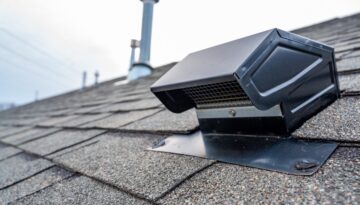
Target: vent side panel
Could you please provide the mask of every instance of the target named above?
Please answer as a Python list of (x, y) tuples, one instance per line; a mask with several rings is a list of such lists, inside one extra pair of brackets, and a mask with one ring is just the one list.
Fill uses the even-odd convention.
[(293, 49), (288, 48), (281, 46), (277, 46), (271, 54), (267, 58), (259, 67), (253, 75), (252, 79), (257, 88), (261, 92), (265, 92), (283, 83), (294, 77), (312, 64), (321, 57), (314, 55)]
[(306, 101), (307, 101), (312, 97), (318, 94), (325, 89), (334, 84), (333, 82), (332, 82), (330, 65), (329, 64), (323, 68), (319, 70), (308, 80), (304, 82), (297, 88), (289, 94), (288, 98), (289, 98), (288, 102), (291, 109), (294, 110), (299, 110), (301, 105), (304, 106), (302, 107), (307, 106)]

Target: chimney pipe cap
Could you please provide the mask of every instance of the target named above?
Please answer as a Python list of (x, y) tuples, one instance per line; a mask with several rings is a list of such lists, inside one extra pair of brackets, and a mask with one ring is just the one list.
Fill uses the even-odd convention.
[(131, 45), (130, 43), (131, 48), (138, 48), (140, 45), (140, 41), (135, 39), (131, 39)]
[(158, 0), (141, 0), (139, 1), (146, 2), (151, 2), (158, 3), (160, 1)]

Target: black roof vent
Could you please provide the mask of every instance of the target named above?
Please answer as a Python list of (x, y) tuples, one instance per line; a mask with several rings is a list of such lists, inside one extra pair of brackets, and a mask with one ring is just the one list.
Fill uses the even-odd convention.
[[(214, 131), (228, 133), (288, 135), (304, 121), (331, 103), (339, 97), (338, 81), (333, 56), (333, 48), (294, 34), (277, 29), (273, 29), (264, 32), (203, 50), (191, 54), (171, 69), (151, 87), (152, 92), (156, 95), (169, 110), (178, 113), (194, 107), (202, 113), (199, 117), (201, 127), (203, 131)], [(271, 117), (267, 110), (277, 110)], [(230, 129), (234, 125), (236, 130)], [(254, 114), (248, 113), (249, 109)], [(240, 122), (245, 127), (239, 126)]]
[[(165, 74), (151, 87), (152, 91), (171, 112), (179, 113), (192, 108), (196, 108), (200, 126), (201, 134), (195, 136), (219, 136), (236, 135), (237, 137), (246, 136), (288, 136), (306, 120), (329, 105), (339, 97), (339, 89), (336, 69), (334, 59), (334, 49), (315, 41), (287, 32), (277, 29), (272, 29), (263, 32), (213, 47), (196, 52), (189, 55)], [(257, 143), (262, 144), (258, 139)]]

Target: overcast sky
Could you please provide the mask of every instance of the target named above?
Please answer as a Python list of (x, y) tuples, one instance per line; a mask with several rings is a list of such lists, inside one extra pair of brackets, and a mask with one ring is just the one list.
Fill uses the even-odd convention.
[[(81, 87), (81, 78), (83, 69), (88, 72), (88, 85), (94, 84), (94, 71), (99, 70), (101, 81), (125, 75), (128, 69), (130, 53), (130, 38), (139, 39), (141, 27), (142, 3), (138, 0), (0, 0), (0, 102), (7, 102), (24, 103), (34, 100), (36, 90), (40, 98), (42, 98)], [(235, 0), (161, 0), (155, 7), (154, 15), (152, 49), (151, 61), (154, 66), (180, 60), (191, 52), (275, 27), (286, 30), (290, 30), (316, 23), (336, 17), (340, 17), (360, 12), (360, 0), (303, 0), (299, 1), (279, 0), (253, 0), (249, 1)]]

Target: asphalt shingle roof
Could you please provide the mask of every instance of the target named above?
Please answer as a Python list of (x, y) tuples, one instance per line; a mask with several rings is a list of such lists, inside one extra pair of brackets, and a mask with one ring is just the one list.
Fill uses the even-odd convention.
[(89, 176), (96, 177), (101, 180), (140, 196), (154, 200), (164, 194), (170, 189), (195, 172), (204, 168), (212, 163), (212, 161), (195, 157), (179, 155), (171, 155), (163, 153), (153, 152), (146, 151), (144, 148), (152, 146), (154, 142), (164, 138), (163, 136), (145, 134), (125, 133), (114, 133), (112, 134), (106, 134), (105, 138), (97, 143), (72, 152), (53, 159), (53, 161), (71, 169), (79, 171)]
[(24, 197), (16, 202), (15, 204), (36, 204), (40, 205), (57, 204), (125, 204), (134, 204), (145, 205), (150, 203), (140, 199), (134, 197), (127, 193), (121, 192), (114, 188), (84, 176), (77, 176), (67, 179), (63, 180), (58, 183), (56, 183), (49, 187), (26, 197)]
[(8, 188), (0, 190), (0, 196), (1, 194), (0, 203), (2, 204), (6, 204), (26, 196), (33, 194), (38, 191), (49, 186), (65, 179), (73, 175), (73, 173), (60, 168), (55, 166), (45, 170), (24, 181), (21, 181), (13, 185)]
[(2, 140), (3, 142), (8, 143), (12, 145), (18, 145), (43, 137), (56, 132), (60, 130), (59, 128), (32, 128), (34, 129), (29, 129), (25, 131), (5, 137)]
[(360, 159), (360, 153), (358, 148), (339, 148), (322, 169), (311, 177), (285, 175), (279, 173), (266, 171), (228, 164), (217, 163), (203, 171), (184, 183), (171, 193), (160, 200), (160, 203), (169, 204), (240, 204), (244, 203), (251, 204), (283, 204), (352, 204), (360, 202)]
[(24, 153), (21, 153), (0, 161), (0, 189), (2, 190), (5, 188), (9, 187), (14, 184), (42, 171), (54, 165), (53, 163), (45, 159), (39, 158), (35, 156)]
[(149, 87), (162, 75), (172, 67), (174, 63), (157, 68), (151, 76), (126, 84), (122, 83), (123, 77), (102, 83), (82, 90), (78, 90), (1, 112), (0, 117), (0, 204), (12, 203), (17, 204), (193, 204), (298, 203), (355, 204), (360, 202), (360, 80), (360, 14), (338, 18), (293, 31), (335, 47), (342, 98), (310, 119), (301, 127), (293, 133), (293, 137), (315, 139), (327, 139), (339, 142), (340, 146), (320, 170), (312, 176), (296, 176), (256, 169), (188, 156), (147, 151), (146, 149), (173, 133), (189, 133), (199, 128), (194, 109), (180, 114), (175, 114), (166, 110), (150, 91)]

